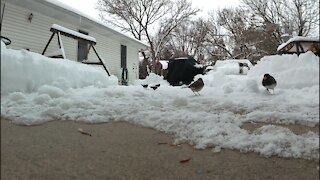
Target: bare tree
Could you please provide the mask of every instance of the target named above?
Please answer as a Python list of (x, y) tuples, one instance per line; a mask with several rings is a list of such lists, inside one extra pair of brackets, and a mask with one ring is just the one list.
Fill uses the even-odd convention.
[(205, 38), (208, 33), (208, 29), (206, 27), (206, 22), (202, 19), (198, 19), (196, 20), (189, 20), (185, 21), (175, 28), (168, 37), (167, 41), (168, 42), (164, 45), (172, 47), (173, 52), (177, 52), (179, 51), (183, 52), (188, 55), (200, 57), (200, 55), (202, 51), (204, 42), (205, 42)]
[(205, 46), (207, 38), (210, 32), (209, 25), (209, 23), (204, 20), (200, 18), (199, 19), (193, 22), (193, 25), (190, 31), (190, 36), (192, 37), (191, 41), (193, 46), (191, 51), (193, 56), (199, 57), (197, 58), (201, 61), (202, 61), (204, 57)]
[[(199, 10), (191, 7), (191, 2), (183, 0), (98, 0), (98, 8), (100, 11), (100, 17), (105, 21), (110, 23), (124, 31), (130, 32), (136, 39), (141, 40), (146, 39), (150, 46), (151, 57), (154, 71), (155, 60), (159, 51), (167, 36), (184, 20), (197, 13)], [(157, 38), (155, 38), (151, 35), (155, 32), (159, 32)], [(155, 30), (158, 28), (160, 30)]]
[(258, 21), (255, 14), (250, 14), (247, 10), (240, 8), (226, 8), (217, 12), (218, 19), (217, 20), (218, 24), (223, 27), (229, 32), (229, 37), (233, 42), (231, 45), (229, 42), (229, 46), (231, 46), (231, 51), (225, 51), (233, 58), (247, 58), (251, 57), (251, 60), (256, 59), (264, 55), (269, 54), (276, 54), (276, 47), (278, 46), (278, 42), (274, 35), (275, 28), (272, 27), (272, 23), (266, 25)]
[(172, 31), (172, 33), (168, 36), (167, 41), (165, 44), (165, 48), (166, 50), (170, 49), (173, 55), (190, 55), (194, 57), (201, 62), (205, 64), (209, 64), (213, 61), (220, 59), (224, 59), (227, 57), (232, 57), (232, 55), (226, 46), (224, 39), (227, 35), (220, 33), (220, 28), (216, 22), (216, 20), (210, 18), (206, 20), (202, 18), (197, 18), (199, 19), (185, 21)]
[(235, 42), (241, 42), (243, 31), (246, 27), (246, 12), (243, 10), (239, 8), (225, 8), (221, 10), (220, 10), (216, 13), (218, 14), (218, 18), (217, 20), (219, 25), (223, 27), (230, 32), (231, 37), (233, 38)]
[(145, 34), (144, 29), (153, 24), (162, 17), (166, 14), (168, 3), (169, 5), (169, 0), (154, 1), (142, 0), (144, 1), (138, 0), (99, 0), (98, 3), (97, 8), (100, 12), (100, 18), (106, 22), (115, 26), (119, 28), (123, 31), (130, 32), (136, 39), (141, 40), (144, 34)]
[[(295, 17), (297, 18), (292, 18), (293, 29), (297, 34), (299, 36), (305, 36), (309, 35), (310, 31), (316, 27), (317, 25), (319, 28), (319, 1), (313, 0), (291, 0), (293, 1), (291, 6), (288, 6), (289, 11), (292, 13), (288, 14), (292, 16), (290, 17)], [(290, 20), (289, 18), (288, 21)]]
[(243, 2), (250, 11), (259, 17), (262, 23), (264, 23), (267, 31), (274, 31), (274, 37), (279, 41), (277, 42), (282, 43), (281, 34), (286, 33), (291, 33), (291, 35), (308, 36), (312, 30), (319, 26), (319, 1), (315, 0), (242, 0)]
[[(221, 11), (218, 10), (217, 12), (213, 11), (209, 12), (209, 18), (208, 23), (209, 33), (206, 40), (207, 45), (206, 47), (207, 51), (210, 55), (210, 59), (214, 61), (233, 57), (232, 53), (233, 45), (237, 36), (236, 35), (236, 27), (235, 23), (232, 22), (232, 18), (235, 18), (235, 13), (233, 13), (234, 9), (225, 9)], [(229, 40), (228, 46), (225, 42), (227, 41)]]
[[(232, 52), (228, 51), (226, 51), (231, 57), (232, 58), (239, 58), (244, 56), (241, 56), (245, 53), (244, 50), (247, 50), (246, 42), (246, 38), (249, 33), (247, 33), (247, 31), (250, 25), (246, 15), (247, 14), (243, 9), (237, 8), (225, 8), (223, 9), (218, 11), (217, 14), (217, 19), (218, 25), (219, 25), (225, 28), (229, 33), (229, 37), (233, 42), (234, 43), (228, 45), (232, 48)], [(222, 49), (223, 47), (220, 46)]]

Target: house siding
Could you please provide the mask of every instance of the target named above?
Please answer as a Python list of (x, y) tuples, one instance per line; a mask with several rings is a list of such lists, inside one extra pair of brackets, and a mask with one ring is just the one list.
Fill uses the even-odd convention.
[[(8, 46), (13, 49), (28, 49), (33, 52), (39, 53), (41, 54), (51, 35), (50, 29), (52, 24), (59, 24), (74, 30), (75, 27), (69, 24), (68, 25), (62, 21), (54, 19), (33, 11), (8, 3), (6, 3), (4, 14), (2, 29), (1, 35), (7, 37), (12, 40), (12, 44)], [(76, 55), (77, 41), (73, 39), (61, 36), (63, 44), (66, 54), (67, 59), (76, 60)], [(58, 50), (58, 44), (57, 37), (55, 36), (49, 46), (46, 52), (49, 53)], [(33, 14), (33, 18), (31, 24), (28, 20), (28, 16), (31, 12)]]
[(127, 58), (127, 62), (128, 74), (129, 82), (135, 81), (134, 80), (139, 78), (139, 63), (134, 60), (139, 58), (139, 57), (137, 53), (133, 53), (137, 50), (133, 49), (130, 45), (128, 49), (127, 47), (127, 54), (128, 54)]
[[(1, 35), (9, 38), (13, 42), (8, 46), (13, 49), (28, 49), (33, 52), (39, 53), (41, 54), (53, 32), (50, 31), (52, 24), (57, 24), (75, 31), (82, 30), (89, 33), (89, 36), (94, 37), (97, 41), (95, 48), (106, 66), (110, 74), (117, 76), (120, 82), (121, 78), (121, 68), (120, 66), (121, 60), (120, 45), (127, 45), (127, 62), (129, 78), (129, 83), (132, 83), (136, 79), (138, 79), (138, 61), (139, 63), (138, 54), (139, 46), (135, 43), (131, 42), (125, 38), (127, 37), (115, 36), (113, 32), (109, 33), (104, 33), (108, 35), (102, 35), (96, 32), (91, 29), (87, 29), (83, 27), (79, 26), (79, 21), (72, 24), (53, 18), (29, 9), (12, 4), (7, 2), (5, 6)], [(78, 41), (61, 35), (63, 45), (67, 59), (77, 61)], [(58, 50), (58, 45), (57, 36), (55, 35), (45, 53), (53, 52)], [(97, 62), (99, 60), (91, 48), (87, 58), (91, 61)], [(29, 22), (28, 17), (31, 12), (33, 14), (33, 18), (31, 22)], [(4, 4), (1, 2), (1, 11)], [(68, 14), (64, 15), (68, 17)]]

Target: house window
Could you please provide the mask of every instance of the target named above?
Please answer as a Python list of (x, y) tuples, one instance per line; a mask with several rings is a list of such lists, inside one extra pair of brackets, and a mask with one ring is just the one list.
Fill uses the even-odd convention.
[[(80, 40), (78, 40), (78, 51), (77, 60), (80, 62), (84, 60), (87, 60), (88, 58), (88, 43), (84, 41)], [(87, 35), (90, 33), (80, 30), (78, 31), (83, 34)]]
[(125, 68), (126, 70), (127, 66), (127, 46), (123, 45), (121, 45), (121, 68)]

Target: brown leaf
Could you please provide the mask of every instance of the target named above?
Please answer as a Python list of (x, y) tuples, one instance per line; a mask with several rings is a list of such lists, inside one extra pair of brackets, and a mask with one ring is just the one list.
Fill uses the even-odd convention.
[(180, 159), (180, 163), (186, 163), (190, 161), (191, 160), (190, 156), (189, 158), (181, 160)]
[(170, 146), (181, 147), (182, 144), (175, 144), (171, 143)]
[(86, 135), (91, 136), (91, 134), (87, 132), (85, 132), (82, 128), (78, 128), (78, 131), (82, 134)]
[(169, 144), (166, 142), (158, 142), (158, 145)]

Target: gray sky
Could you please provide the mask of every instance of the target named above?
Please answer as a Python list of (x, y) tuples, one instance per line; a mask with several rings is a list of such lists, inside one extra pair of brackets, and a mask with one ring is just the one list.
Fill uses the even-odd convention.
[[(203, 11), (198, 14), (200, 16), (206, 16), (208, 11), (225, 7), (236, 6), (240, 4), (240, 0), (191, 0), (193, 4), (193, 6), (198, 8), (202, 10)], [(95, 18), (98, 18), (97, 12), (94, 7), (95, 7), (95, 5), (98, 0), (57, 0), (79, 10), (88, 15)]]

